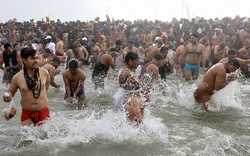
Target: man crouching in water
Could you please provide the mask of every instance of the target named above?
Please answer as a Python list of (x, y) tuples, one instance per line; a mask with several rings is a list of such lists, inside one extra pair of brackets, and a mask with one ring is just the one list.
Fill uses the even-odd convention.
[(128, 52), (126, 56), (125, 57), (125, 61), (126, 65), (121, 71), (118, 78), (120, 87), (124, 89), (125, 91), (125, 95), (123, 95), (123, 99), (121, 103), (121, 105), (123, 105), (127, 114), (127, 116), (129, 120), (138, 124), (142, 122), (144, 109), (141, 102), (141, 98), (139, 88), (140, 90), (140, 85), (137, 79), (133, 74), (139, 63), (139, 58), (137, 53), (132, 52)]
[(75, 59), (71, 59), (68, 64), (68, 69), (64, 71), (63, 76), (63, 78), (65, 86), (65, 94), (64, 99), (68, 102), (74, 104), (78, 104), (77, 106), (83, 107), (82, 106), (84, 105), (85, 97), (85, 91), (84, 87), (85, 75), (82, 69), (79, 68), (79, 62)]
[[(50, 78), (48, 73), (45, 69), (39, 68), (38, 62), (38, 58), (34, 49), (30, 48), (23, 48), (21, 51), (21, 56), (23, 63), (23, 69), (14, 76), (11, 82), (9, 87), (8, 92), (5, 92), (3, 98), (5, 102), (10, 102), (14, 96), (18, 88), (21, 94), (21, 105), (22, 109), (21, 122), (22, 125), (29, 125), (33, 124), (36, 126), (41, 124), (41, 122), (49, 118), (48, 100), (47, 93), (50, 82)], [(15, 110), (10, 112), (6, 112), (5, 117), (8, 120), (15, 115)], [(14, 108), (10, 109), (13, 110)]]
[(213, 66), (206, 72), (202, 81), (198, 86), (194, 93), (194, 97), (196, 102), (196, 105), (194, 109), (194, 112), (200, 113), (205, 111), (208, 112), (208, 106), (207, 102), (208, 102), (215, 91), (218, 91), (225, 87), (229, 82), (235, 79), (236, 78), (232, 78), (227, 80), (226, 78), (226, 74), (229, 73), (236, 71), (240, 66), (240, 64), (238, 60), (236, 59), (232, 59), (225, 63), (218, 63)]

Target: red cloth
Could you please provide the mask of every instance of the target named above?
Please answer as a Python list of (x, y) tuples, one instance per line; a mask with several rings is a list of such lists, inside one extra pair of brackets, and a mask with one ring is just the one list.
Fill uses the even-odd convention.
[(49, 111), (48, 107), (46, 107), (38, 111), (32, 111), (23, 109), (22, 111), (21, 120), (22, 122), (29, 119), (33, 121), (31, 122), (33, 122), (35, 126), (38, 125), (42, 124), (40, 122), (48, 119), (49, 117)]

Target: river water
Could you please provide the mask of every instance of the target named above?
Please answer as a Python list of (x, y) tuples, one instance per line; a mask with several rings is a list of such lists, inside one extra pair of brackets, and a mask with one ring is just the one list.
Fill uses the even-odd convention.
[[(175, 75), (171, 75), (166, 81), (161, 83), (166, 87), (161, 87), (155, 86), (152, 98), (152, 102), (145, 108), (145, 117), (143, 123), (139, 127), (135, 127), (130, 123), (127, 122), (124, 113), (114, 113), (112, 110), (112, 97), (117, 90), (119, 84), (114, 80), (106, 80), (105, 91), (95, 91), (90, 77), (90, 71), (86, 69), (87, 77), (85, 89), (88, 97), (88, 106), (83, 110), (78, 110), (63, 101), (64, 88), (56, 89), (50, 87), (49, 94), (49, 105), (52, 117), (49, 122), (40, 127), (20, 127), (20, 94), (16, 94), (14, 102), (17, 106), (18, 110), (16, 117), (7, 122), (1, 114), (0, 119), (0, 156), (10, 156), (14, 155), (23, 156), (91, 156), (161, 156), (169, 155), (174, 156), (222, 156), (226, 155), (245, 156), (250, 156), (250, 82), (241, 78), (240, 80), (231, 83), (225, 88), (215, 94), (210, 105), (210, 112), (200, 117), (192, 115), (191, 110), (194, 100), (192, 95), (194, 90), (201, 78), (197, 81), (191, 82), (184, 82)], [(56, 81), (63, 86), (62, 76), (60, 75), (56, 77)], [(0, 94), (2, 97), (5, 88), (1, 83), (0, 90)], [(1, 102), (0, 109), (3, 110), (6, 106), (1, 97)]]

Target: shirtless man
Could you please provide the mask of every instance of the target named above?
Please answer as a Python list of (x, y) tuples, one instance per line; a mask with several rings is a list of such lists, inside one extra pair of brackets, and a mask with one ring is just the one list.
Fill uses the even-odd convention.
[(56, 50), (55, 54), (58, 56), (64, 56), (65, 55), (64, 48), (64, 44), (62, 38), (58, 36), (56, 40), (57, 40), (56, 46)]
[(202, 54), (205, 49), (203, 45), (198, 43), (198, 38), (197, 36), (193, 34), (190, 39), (190, 40), (185, 47), (185, 59), (184, 74), (184, 78), (187, 80), (193, 80), (197, 79), (199, 75), (199, 71), (202, 57)]
[(185, 64), (185, 44), (181, 44), (181, 45), (177, 47), (176, 51), (175, 62), (175, 68), (177, 72), (183, 72), (183, 71)]
[(53, 87), (58, 88), (61, 86), (57, 84), (56, 83), (54, 80), (54, 77), (58, 74), (59, 74), (60, 71), (58, 70), (57, 69), (60, 64), (60, 61), (58, 57), (54, 57), (52, 61), (49, 61), (51, 62), (46, 64), (42, 67), (47, 70), (50, 76), (50, 85)]
[[(238, 53), (238, 57), (242, 59), (250, 59), (250, 38), (248, 38), (250, 37), (246, 38), (244, 42), (244, 46), (240, 49)], [(242, 64), (241, 66), (241, 70), (244, 75), (248, 78), (250, 77), (250, 64)]]
[(153, 84), (160, 79), (159, 68), (164, 60), (160, 53), (156, 53), (152, 61), (151, 61), (143, 66), (142, 69), (140, 77), (141, 82), (142, 93), (146, 100), (145, 102), (149, 102), (150, 100), (150, 91), (153, 87)]
[(95, 89), (99, 88), (103, 88), (104, 90), (104, 79), (107, 75), (108, 69), (109, 71), (110, 65), (113, 69), (115, 68), (114, 61), (111, 55), (105, 53), (101, 53), (97, 58), (96, 63), (94, 65), (94, 69), (92, 75), (92, 81), (93, 81), (95, 85)]
[(139, 63), (139, 58), (137, 53), (132, 52), (128, 52), (126, 56), (125, 57), (125, 61), (126, 65), (121, 71), (118, 77), (120, 87), (124, 89), (126, 92), (124, 96), (123, 94), (123, 99), (121, 105), (124, 106), (128, 119), (132, 122), (136, 122), (134, 123), (138, 124), (142, 122), (144, 109), (141, 102), (143, 102), (141, 100), (140, 91), (138, 90), (140, 87), (139, 81), (138, 80), (133, 74)]
[(87, 57), (88, 59), (88, 52), (86, 48), (82, 45), (80, 41), (79, 42), (78, 41), (75, 49), (75, 52), (76, 58), (80, 61), (81, 65), (85, 64), (86, 60)]
[(203, 50), (202, 57), (202, 66), (206, 72), (207, 68), (209, 68), (211, 63), (209, 59), (211, 54), (211, 48), (209, 40), (207, 37), (202, 37), (204, 38), (200, 39), (199, 43), (200, 41), (200, 45), (201, 44), (204, 46), (205, 50)]
[(215, 46), (214, 49), (214, 59), (213, 64), (214, 64), (218, 63), (221, 59), (227, 56), (229, 48), (228, 50), (228, 47), (223, 43), (220, 44)]
[(161, 77), (161, 79), (165, 80), (167, 75), (168, 75), (173, 72), (173, 67), (175, 63), (175, 56), (176, 58), (175, 54), (171, 53), (174, 54), (170, 57), (167, 56), (171, 55), (168, 53), (171, 52), (168, 47), (164, 46), (162, 46), (160, 52), (160, 54), (163, 60), (161, 63), (161, 65), (159, 67), (159, 73)]
[(73, 59), (69, 61), (68, 65), (68, 69), (65, 70), (63, 74), (63, 78), (65, 86), (65, 94), (64, 99), (68, 102), (74, 104), (82, 105), (84, 104), (85, 96), (84, 82), (86, 78), (84, 73), (82, 69), (79, 68), (79, 64), (77, 60), (75, 59)]
[[(24, 65), (22, 70), (15, 75), (12, 80), (9, 87), (8, 92), (5, 93), (3, 97), (5, 102), (10, 102), (14, 96), (18, 88), (21, 94), (21, 105), (22, 109), (21, 122), (22, 125), (32, 125), (30, 124), (39, 125), (43, 121), (48, 119), (49, 117), (48, 100), (47, 93), (49, 86), (50, 82), (50, 78), (48, 73), (45, 69), (39, 68), (38, 62), (35, 49), (30, 48), (23, 48), (21, 51), (21, 57)], [(5, 118), (8, 120), (16, 114), (11, 111), (5, 114)]]
[(163, 44), (161, 37), (157, 36), (154, 41), (155, 43), (153, 45), (149, 47), (147, 52), (146, 55), (145, 62), (150, 62), (153, 58), (155, 54), (160, 52), (160, 49)]
[(3, 62), (5, 67), (4, 68), (3, 83), (6, 83), (8, 85), (11, 81), (12, 78), (20, 69), (21, 64), (18, 58), (20, 58), (17, 56), (20, 56), (20, 52), (19, 54), (16, 50), (13, 50), (12, 46), (8, 43), (7, 42), (4, 46), (3, 57)]
[(198, 111), (204, 111), (202, 110), (208, 111), (208, 107), (207, 103), (210, 99), (214, 92), (219, 90), (223, 88), (228, 84), (230, 80), (226, 81), (226, 74), (229, 73), (236, 71), (240, 66), (239, 61), (236, 59), (232, 59), (227, 62), (229, 63), (218, 63), (213, 66), (206, 72), (202, 81), (198, 86), (194, 93), (194, 97), (197, 105), (195, 106), (197, 109), (201, 109)]

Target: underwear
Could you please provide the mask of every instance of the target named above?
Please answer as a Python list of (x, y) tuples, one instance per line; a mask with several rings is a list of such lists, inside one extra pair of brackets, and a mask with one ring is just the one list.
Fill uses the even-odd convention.
[(199, 70), (200, 66), (196, 64), (185, 64), (184, 68), (185, 70), (189, 70), (193, 73), (191, 74), (194, 75), (198, 76), (199, 72)]
[(44, 108), (38, 111), (32, 111), (23, 109), (22, 111), (21, 120), (22, 122), (29, 119), (33, 122), (35, 126), (39, 125), (37, 126), (41, 125), (41, 122), (48, 119), (50, 117), (49, 112), (49, 111), (48, 107), (44, 107)]

